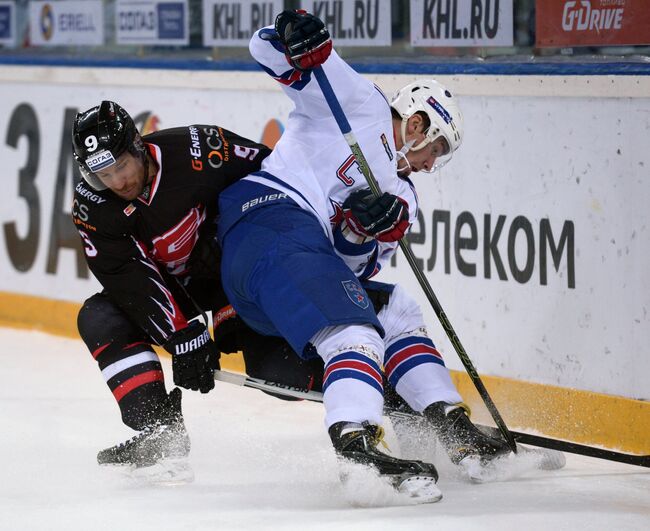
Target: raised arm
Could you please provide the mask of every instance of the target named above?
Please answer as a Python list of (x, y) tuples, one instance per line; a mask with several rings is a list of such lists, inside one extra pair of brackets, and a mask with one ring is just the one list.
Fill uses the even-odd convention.
[(251, 55), (269, 75), (281, 84), (287, 94), (294, 102), (298, 112), (315, 117), (329, 116), (329, 110), (317, 83), (313, 77), (311, 69), (320, 65), (326, 72), (332, 84), (340, 95), (342, 105), (348, 113), (352, 113), (367, 100), (370, 94), (375, 90), (374, 85), (354, 71), (350, 66), (346, 64), (333, 49), (329, 33), (320, 19), (310, 14), (302, 12), (284, 11), (277, 17), (275, 26), (269, 26), (256, 31), (249, 44)]

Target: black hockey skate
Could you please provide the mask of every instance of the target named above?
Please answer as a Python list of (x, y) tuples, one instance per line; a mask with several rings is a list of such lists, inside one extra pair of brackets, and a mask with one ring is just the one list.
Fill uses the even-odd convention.
[(132, 471), (132, 476), (152, 482), (183, 483), (193, 480), (193, 473), (187, 461), (190, 450), (190, 440), (184, 424), (181, 409), (181, 391), (178, 387), (170, 392), (167, 403), (156, 421), (144, 429), (137, 435), (124, 442), (99, 452), (97, 458), (99, 465), (121, 465), (130, 467)]
[(484, 465), (495, 458), (506, 455), (511, 452), (509, 445), (503, 440), (485, 434), (471, 422), (464, 406), (459, 404), (452, 405), (441, 402), (437, 402), (427, 407), (423, 412), (424, 416), (429, 422), (452, 462), (457, 465), (467, 458), (474, 458)]
[[(336, 452), (343, 464), (363, 465), (366, 469), (373, 469), (381, 478), (385, 478), (393, 491), (405, 496), (409, 503), (431, 503), (441, 499), (442, 495), (436, 484), (439, 476), (434, 465), (420, 461), (394, 458), (378, 450), (376, 446), (383, 442), (383, 428), (364, 422), (363, 424), (340, 422), (330, 427), (329, 434)], [(342, 467), (341, 480), (344, 485), (349, 481), (349, 471)], [(365, 485), (364, 490), (369, 486)]]

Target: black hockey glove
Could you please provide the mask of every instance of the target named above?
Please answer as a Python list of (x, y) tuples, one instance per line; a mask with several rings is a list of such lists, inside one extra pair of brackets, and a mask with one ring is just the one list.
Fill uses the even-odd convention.
[(371, 237), (383, 242), (394, 242), (402, 238), (408, 229), (409, 225), (409, 213), (407, 203), (399, 197), (392, 194), (385, 193), (376, 199), (370, 189), (361, 189), (350, 194), (343, 204), (343, 214), (347, 228), (359, 237)]
[(330, 35), (323, 22), (317, 17), (302, 10), (285, 10), (276, 17), (275, 28), (281, 42), (285, 48), (285, 55), (290, 65), (299, 70), (308, 70), (320, 65), (325, 62), (331, 53), (332, 45)]
[(187, 327), (174, 333), (163, 346), (172, 356), (173, 381), (175, 385), (195, 391), (199, 390), (204, 394), (215, 388), (213, 371), (220, 368), (219, 361), (219, 353), (204, 324), (193, 321)]

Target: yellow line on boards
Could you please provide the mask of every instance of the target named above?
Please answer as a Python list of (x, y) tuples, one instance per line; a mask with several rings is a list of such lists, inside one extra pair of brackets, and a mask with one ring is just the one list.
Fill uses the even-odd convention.
[[(532, 430), (554, 438), (559, 438), (589, 445), (601, 445), (605, 447), (631, 453), (650, 454), (650, 402), (574, 389), (491, 376), (480, 376), (508, 426), (523, 431)], [(0, 326), (27, 329), (34, 329), (57, 335), (78, 338), (76, 319), (81, 304), (31, 296), (0, 292)], [(453, 380), (459, 391), (472, 410), (474, 421), (491, 424), (491, 418), (468, 375), (463, 372), (451, 371)], [(222, 368), (229, 370), (245, 373), (242, 354), (222, 355)], [(160, 354), (165, 352), (161, 349), (156, 349)]]
[[(481, 379), (509, 428), (514, 430), (538, 432), (553, 438), (564, 439), (587, 445), (598, 445), (615, 450), (646, 455), (650, 454), (650, 402), (587, 391), (529, 382), (500, 377), (482, 375)], [(451, 371), (453, 380), (461, 395), (472, 410), (472, 418), (479, 423), (493, 424), (492, 419), (468, 375), (463, 372)]]

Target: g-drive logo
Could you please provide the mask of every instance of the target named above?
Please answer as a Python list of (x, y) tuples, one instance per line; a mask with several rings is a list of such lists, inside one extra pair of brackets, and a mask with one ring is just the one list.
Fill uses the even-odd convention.
[(447, 124), (451, 123), (452, 118), (443, 106), (432, 96), (427, 99), (427, 103), (433, 107), (436, 111), (443, 119)]
[(113, 155), (110, 151), (106, 150), (102, 150), (96, 154), (86, 159), (86, 164), (92, 172), (96, 172), (114, 164), (116, 161)]
[(622, 23), (624, 12), (625, 0), (610, 0), (606, 2), (600, 1), (600, 7), (593, 7), (591, 0), (581, 0), (577, 1), (571, 0), (565, 2), (562, 17), (562, 27), (565, 32), (578, 31), (596, 31), (614, 29), (619, 31), (622, 27)]

